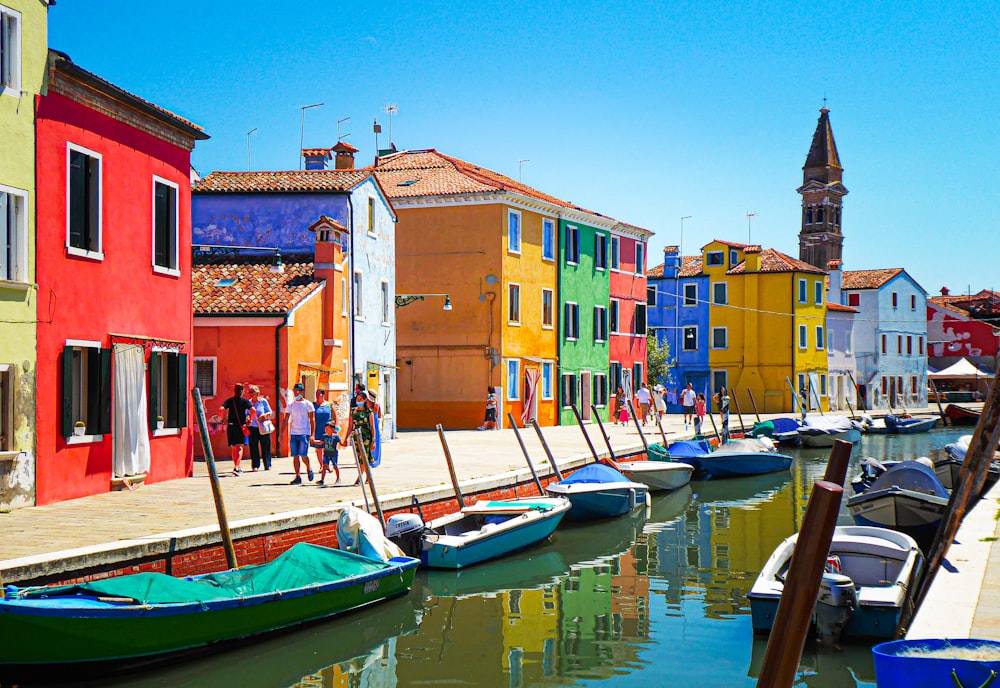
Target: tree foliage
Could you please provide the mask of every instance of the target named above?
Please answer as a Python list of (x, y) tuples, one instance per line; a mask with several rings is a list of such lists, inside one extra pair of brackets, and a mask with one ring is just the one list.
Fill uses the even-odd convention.
[(647, 336), (647, 363), (648, 379), (651, 385), (658, 383), (665, 385), (674, 384), (673, 370), (676, 363), (671, 357), (669, 341), (664, 339), (661, 343), (654, 334), (650, 332)]

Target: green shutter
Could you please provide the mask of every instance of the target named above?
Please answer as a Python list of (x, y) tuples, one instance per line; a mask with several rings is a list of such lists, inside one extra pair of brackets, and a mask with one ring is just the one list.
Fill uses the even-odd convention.
[(73, 347), (69, 346), (64, 346), (62, 356), (62, 403), (61, 426), (62, 435), (67, 438), (73, 435), (74, 424), (76, 419), (73, 416)]
[(100, 390), (99, 405), (99, 419), (98, 434), (106, 435), (111, 433), (111, 423), (112, 377), (112, 348), (101, 348), (99, 359), (99, 386)]
[(161, 367), (161, 355), (157, 352), (153, 351), (150, 355), (149, 365), (148, 406), (148, 414), (149, 426), (151, 430), (156, 428), (157, 415), (161, 415), (159, 408), (160, 392), (160, 387), (162, 378)]
[(184, 428), (188, 426), (188, 413), (187, 409), (188, 391), (187, 354), (175, 354), (176, 358), (176, 377), (174, 389), (174, 397), (176, 401), (176, 423), (175, 427)]

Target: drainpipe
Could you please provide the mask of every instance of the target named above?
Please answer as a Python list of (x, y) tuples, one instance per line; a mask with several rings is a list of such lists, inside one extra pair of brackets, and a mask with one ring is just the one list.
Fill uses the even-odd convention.
[(281, 395), (280, 389), (281, 367), (281, 356), (280, 341), (281, 331), (288, 325), (288, 314), (286, 314), (280, 324), (276, 326), (275, 333), (275, 380), (276, 390), (275, 407), (273, 410), (275, 415), (276, 445), (272, 450), (275, 455), (280, 449), (280, 441), (282, 430), (282, 425), (283, 413), (278, 410), (280, 402), (277, 397)]
[(348, 258), (349, 277), (348, 282), (351, 290), (349, 327), (348, 332), (348, 339), (350, 370), (346, 376), (346, 381), (348, 389), (348, 394), (353, 395), (354, 381), (356, 348), (355, 317), (355, 300), (361, 296), (354, 293), (354, 284), (353, 280), (355, 251), (355, 228), (353, 224), (354, 215), (352, 194), (348, 192), (347, 196), (349, 213), (347, 226), (350, 230), (350, 252)]

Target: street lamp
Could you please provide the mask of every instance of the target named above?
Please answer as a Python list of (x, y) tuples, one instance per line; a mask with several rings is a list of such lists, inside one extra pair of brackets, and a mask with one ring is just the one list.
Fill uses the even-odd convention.
[(449, 311), (453, 309), (449, 294), (439, 293), (441, 294), (397, 294), (395, 297), (395, 305), (397, 309), (407, 306), (418, 301), (424, 301), (426, 297), (444, 297), (445, 301), (442, 310)]
[(325, 104), (323, 103), (318, 103), (299, 107), (301, 111), (300, 140), (299, 159), (299, 168), (301, 171), (303, 162), (302, 151), (304, 140), (304, 115), (306, 110), (322, 106)]
[(691, 216), (682, 216), (680, 219), (681, 224), (680, 231), (679, 256), (682, 257), (683, 255), (683, 238), (684, 220), (693, 218)]
[(521, 183), (522, 179), (522, 167), (523, 163), (529, 163), (532, 161), (529, 159), (522, 159), (518, 161), (519, 170), (518, 182)]
[(746, 215), (748, 222), (748, 244), (752, 243), (751, 238), (751, 222), (752, 218), (756, 216), (756, 211), (751, 211), (747, 210)]
[(252, 170), (251, 169), (251, 158), (250, 135), (259, 131), (256, 127), (246, 132), (247, 141), (248, 171)]

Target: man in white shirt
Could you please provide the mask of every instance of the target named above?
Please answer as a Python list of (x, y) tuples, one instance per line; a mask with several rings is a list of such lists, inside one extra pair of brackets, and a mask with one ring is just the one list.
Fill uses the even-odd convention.
[(640, 407), (639, 413), (641, 417), (643, 425), (646, 425), (649, 413), (651, 401), (651, 394), (647, 386), (646, 382), (642, 382), (641, 387), (636, 391), (635, 395)]
[(695, 413), (695, 408), (697, 396), (691, 383), (688, 383), (686, 389), (681, 392), (681, 403), (683, 410), (685, 429), (688, 429), (689, 418), (692, 423)]
[(293, 466), (296, 477), (291, 481), (291, 485), (298, 485), (302, 483), (300, 471), (300, 461), (304, 462), (307, 472), (308, 480), (313, 481), (314, 473), (310, 466), (309, 455), (309, 443), (315, 432), (315, 408), (312, 402), (304, 399), (304, 393), (305, 389), (303, 383), (295, 383), (294, 388), (294, 400), (285, 407), (284, 412), (289, 418), (290, 450), (293, 456)]

